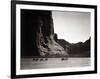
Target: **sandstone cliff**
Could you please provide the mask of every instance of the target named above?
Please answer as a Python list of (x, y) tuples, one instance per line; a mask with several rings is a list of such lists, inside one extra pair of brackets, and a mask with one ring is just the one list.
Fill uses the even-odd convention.
[(22, 22), (21, 27), (21, 32), (22, 30), (21, 35), (22, 36), (21, 39), (22, 44), (21, 42), (22, 51), (21, 49), (22, 55), (23, 56), (64, 56), (68, 55), (68, 54), (62, 46), (58, 43), (57, 44), (57, 39), (55, 39), (55, 36), (53, 22), (52, 15), (51, 11), (46, 11), (30, 10), (21, 10), (21, 24)]

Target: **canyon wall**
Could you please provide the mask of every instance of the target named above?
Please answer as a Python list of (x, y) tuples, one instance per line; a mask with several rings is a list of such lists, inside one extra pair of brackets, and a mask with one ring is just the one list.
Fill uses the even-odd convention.
[(57, 38), (55, 33), (54, 32), (54, 28), (53, 24), (52, 13), (51, 11), (47, 11), (33, 10), (21, 10), (21, 43), (22, 51), (21, 49), (22, 55), (23, 56), (67, 56), (68, 54), (62, 46), (58, 43), (57, 42)]

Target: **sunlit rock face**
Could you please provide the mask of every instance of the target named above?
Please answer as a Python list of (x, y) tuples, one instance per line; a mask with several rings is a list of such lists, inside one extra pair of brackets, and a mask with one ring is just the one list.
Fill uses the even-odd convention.
[(40, 54), (40, 56), (62, 56), (65, 55), (63, 56), (68, 55), (67, 53), (62, 46), (61, 46), (56, 42), (57, 38), (55, 41), (55, 36), (53, 23), (52, 14), (50, 11), (45, 11), (40, 14), (38, 14), (38, 28), (36, 32), (36, 45), (38, 49), (38, 51)]

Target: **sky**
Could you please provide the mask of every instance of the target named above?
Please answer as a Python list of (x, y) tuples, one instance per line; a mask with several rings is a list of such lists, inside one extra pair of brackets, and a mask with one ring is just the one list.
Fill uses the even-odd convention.
[(89, 39), (90, 35), (90, 23), (91, 25), (90, 20), (90, 13), (88, 12), (73, 12), (67, 11), (69, 12), (65, 11), (67, 12), (56, 11), (52, 11), (53, 22), (54, 24), (54, 30), (56, 34), (57, 32), (58, 38), (59, 39), (64, 39), (69, 42), (71, 43), (84, 42), (88, 39)]

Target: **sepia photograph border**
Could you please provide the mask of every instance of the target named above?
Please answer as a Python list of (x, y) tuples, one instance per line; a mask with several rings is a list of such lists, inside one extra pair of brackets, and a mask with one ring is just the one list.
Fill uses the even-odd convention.
[[(69, 75), (73, 75), (86, 74), (90, 74), (97, 73), (97, 6), (95, 5), (75, 4), (71, 4), (57, 3), (41, 2), (25, 1), (12, 0), (11, 3), (11, 77), (12, 79), (15, 78), (23, 78), (38, 77), (53, 76)], [(16, 35), (18, 31), (19, 32), (20, 30), (17, 31), (17, 21), (16, 23), (17, 19), (16, 20), (17, 16), (16, 18), (17, 13), (17, 5), (29, 5), (34, 6), (32, 5), (46, 6), (61, 7), (68, 8), (66, 7), (75, 8), (79, 8), (92, 9), (94, 12), (94, 26), (93, 24), (94, 28), (94, 39), (93, 37), (94, 45), (93, 43), (94, 47), (93, 45), (94, 49), (94, 58), (93, 63), (94, 61), (93, 67), (95, 67), (91, 70), (92, 69), (88, 70), (80, 71), (76, 71), (70, 72), (72, 71), (67, 72), (63, 71), (65, 72), (59, 70), (59, 72), (54, 73), (56, 72), (48, 73), (49, 72), (38, 74), (40, 73), (31, 74), (33, 73), (29, 74), (31, 73), (22, 74), (18, 74), (18, 70), (17, 70), (19, 66), (18, 65), (20, 64), (17, 64), (17, 60), (21, 61), (19, 60), (21, 59), (17, 59), (20, 58), (16, 56), (18, 56), (16, 50), (17, 52), (17, 46), (16, 46), (18, 42), (17, 43), (17, 39)], [(18, 63), (20, 63), (19, 61)], [(39, 73), (39, 70), (38, 71)]]

